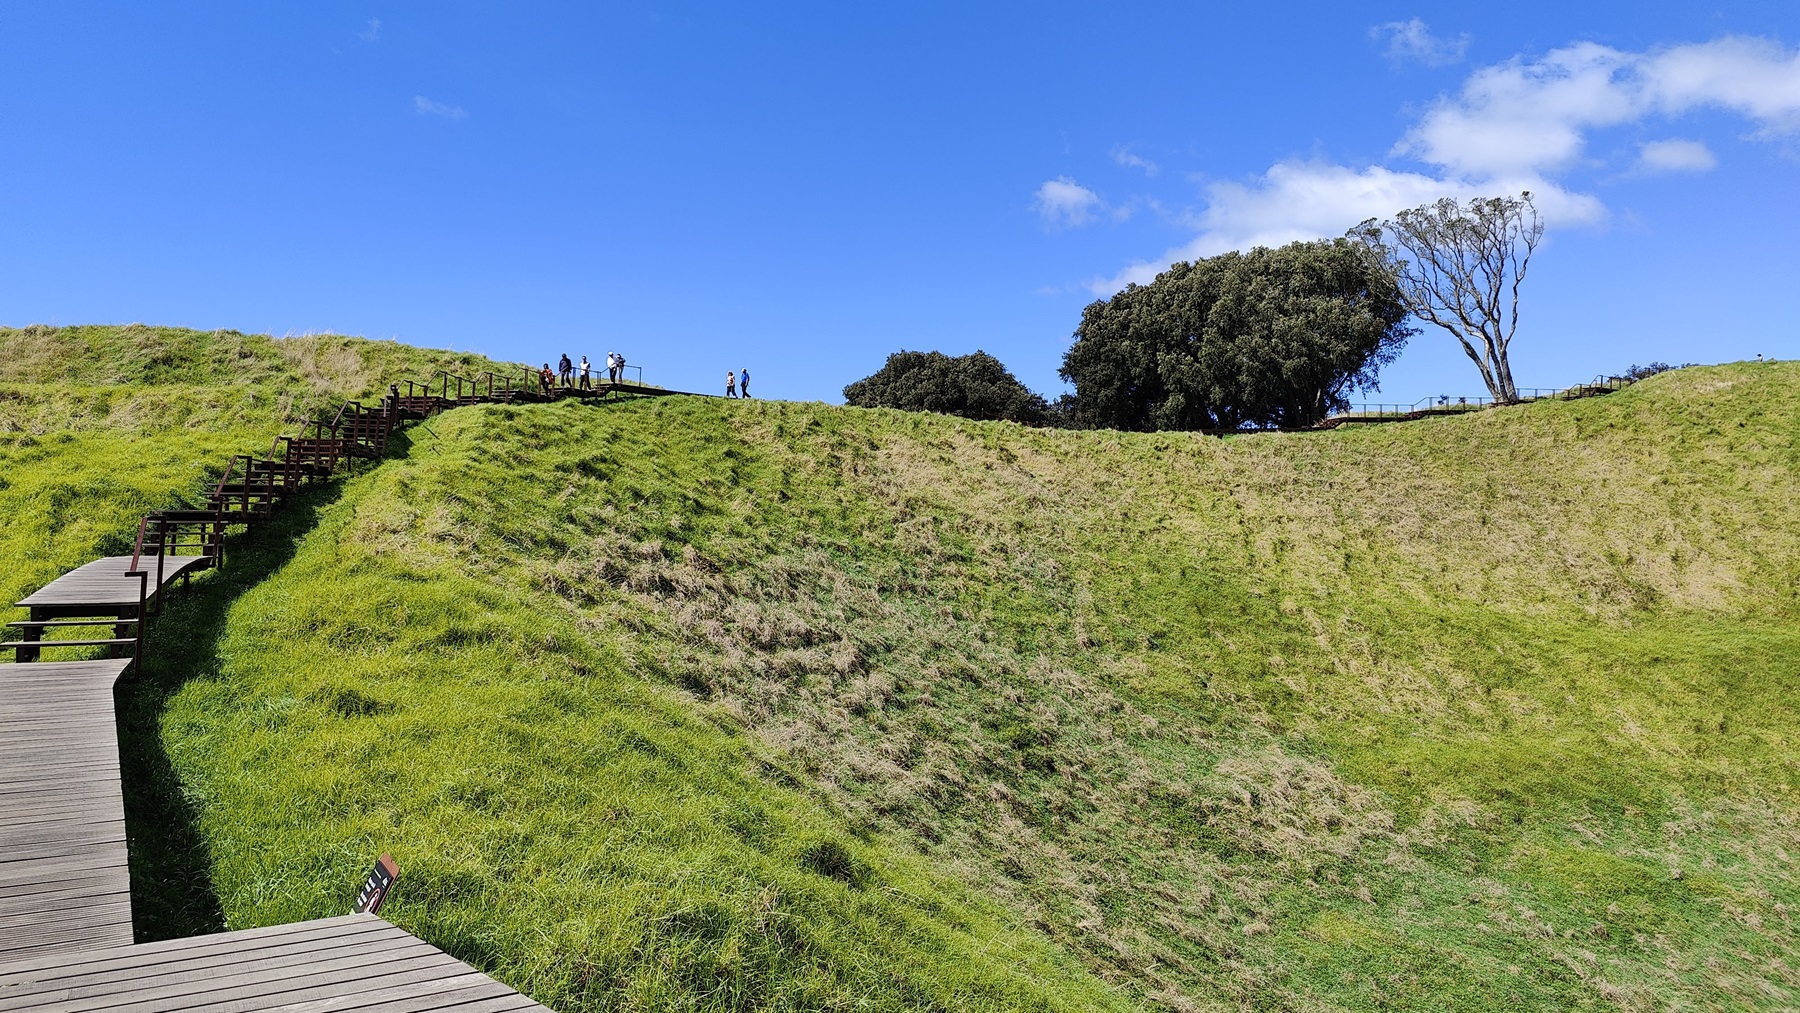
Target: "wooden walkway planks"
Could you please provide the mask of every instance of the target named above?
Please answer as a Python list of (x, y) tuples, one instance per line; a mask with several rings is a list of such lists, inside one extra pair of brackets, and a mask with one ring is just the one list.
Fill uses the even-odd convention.
[(546, 1008), (375, 916), (353, 916), (134, 946), (124, 818), (112, 690), (130, 659), (0, 665), (0, 1013), (86, 1013), (90, 1011), (253, 1013), (263, 1010), (363, 1010), (372, 1013), (503, 1013)]
[(131, 944), (131, 906), (112, 687), (131, 660), (130, 659), (0, 665), (0, 962), (34, 953)]
[(585, 389), (578, 386), (554, 386), (549, 394), (545, 395), (534, 391), (532, 397), (540, 399), (546, 397), (557, 399), (565, 397), (585, 398), (592, 397), (603, 397), (612, 393), (620, 393), (650, 396), (666, 396), (673, 395), (696, 396), (684, 391), (648, 386), (627, 381), (612, 382), (602, 381), (595, 381), (591, 387)]
[[(19, 651), (17, 664), (0, 665), (0, 1012), (61, 1013), (96, 1011), (251, 1013), (262, 1010), (363, 1010), (393, 1013), (538, 1011), (546, 1008), (383, 920), (363, 915), (133, 946), (129, 872), (112, 689), (132, 659), (43, 663), (36, 648)], [(130, 572), (132, 557), (112, 556), (78, 567), (18, 603), (31, 612), (24, 639), (37, 642), (45, 632), (96, 625), (65, 620), (118, 619), (112, 638), (95, 644), (119, 650), (140, 633), (146, 609), (176, 578), (217, 563), (216, 555), (145, 557), (149, 580)], [(349, 441), (324, 439), (289, 442), (288, 461), (251, 462), (240, 481), (246, 497), (267, 485), (279, 493), (305, 474), (331, 474)], [(381, 437), (368, 448), (378, 455), (401, 412), (353, 406), (352, 432)], [(180, 512), (147, 515), (163, 548), (167, 524), (191, 521)], [(428, 405), (425, 416), (450, 405)], [(44, 640), (45, 649), (67, 641)]]
[[(70, 571), (19, 602), (18, 606), (34, 609), (34, 614), (54, 610), (66, 614), (66, 610), (73, 607), (93, 606), (110, 614), (126, 608), (135, 609), (139, 602), (140, 577), (126, 575), (133, 561), (131, 556), (114, 556), (101, 558)], [(163, 587), (184, 573), (210, 564), (210, 559), (202, 556), (169, 556), (163, 558)], [(153, 599), (160, 589), (155, 586), (156, 558), (148, 557), (143, 562), (152, 575), (150, 595)]]
[(545, 1011), (543, 1007), (374, 915), (353, 915), (281, 926), (37, 958), (0, 965), (0, 1013), (83, 1013), (112, 1010), (146, 1013), (358, 1010), (386, 1013)]

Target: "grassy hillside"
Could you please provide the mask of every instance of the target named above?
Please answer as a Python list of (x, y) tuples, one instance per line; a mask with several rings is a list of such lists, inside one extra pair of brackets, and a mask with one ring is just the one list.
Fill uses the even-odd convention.
[(425, 379), (440, 369), (468, 372), (505, 368), (482, 357), (330, 335), (289, 338), (132, 326), (0, 328), (0, 518), (0, 556), (11, 564), (0, 576), (0, 604), (8, 604), (67, 569), (103, 554), (129, 552), (138, 519), (146, 510), (200, 499), (231, 454), (267, 452), (273, 439), (317, 413), (334, 411), (345, 398), (379, 396), (393, 379)]
[(1233, 438), (1047, 432), (882, 411), (697, 399), (457, 410), (393, 461), (322, 497), (219, 596), (223, 620), (191, 612), (158, 630), (150, 683), (170, 688), (159, 738), (195, 819), (223, 919), (239, 926), (339, 911), (372, 853), (392, 849), (406, 876), (389, 915), (565, 1010), (790, 1008), (1543, 1009), (1760, 1008), (1795, 1004), (1794, 940), (1800, 579), (1800, 368), (1785, 364), (1682, 369), (1611, 396), (1356, 431)]
[[(1800, 446), (1796, 367), (1746, 364), (1666, 373), (1616, 396), (1356, 431), (1231, 439), (1058, 432), (811, 405), (692, 400), (458, 410), (416, 433), (406, 456), (314, 493), (270, 529), (234, 538), (229, 569), (201, 580), (154, 629), (151, 666), (120, 698), (139, 930), (159, 936), (341, 912), (373, 853), (392, 849), (404, 870), (389, 916), (563, 1009), (1371, 1009), (1764, 1008), (1794, 1005), (1795, 685), (1800, 679)], [(124, 542), (142, 509), (199, 494), (210, 470), (338, 398), (378, 393), (390, 379), (491, 368), (472, 357), (341, 338), (284, 339), (133, 327), (0, 330), (0, 537), (15, 595)]]

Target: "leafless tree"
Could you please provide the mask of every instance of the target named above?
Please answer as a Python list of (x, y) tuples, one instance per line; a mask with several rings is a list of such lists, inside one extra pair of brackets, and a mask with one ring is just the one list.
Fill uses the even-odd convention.
[(1518, 324), (1519, 288), (1526, 274), (1530, 258), (1545, 231), (1528, 191), (1517, 197), (1474, 198), (1464, 204), (1449, 198), (1398, 213), (1389, 221), (1370, 219), (1350, 230), (1349, 236), (1382, 261), (1394, 275), (1411, 313), (1454, 334), (1477, 366), (1491, 394), (1499, 402), (1518, 400), (1507, 353)]

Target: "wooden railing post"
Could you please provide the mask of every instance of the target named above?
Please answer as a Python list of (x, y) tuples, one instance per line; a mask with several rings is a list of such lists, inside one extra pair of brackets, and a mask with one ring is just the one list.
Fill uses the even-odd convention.
[(143, 670), (144, 646), (146, 632), (146, 616), (148, 572), (140, 572), (140, 599), (138, 605), (134, 647), (132, 663), (137, 675), (142, 678)]

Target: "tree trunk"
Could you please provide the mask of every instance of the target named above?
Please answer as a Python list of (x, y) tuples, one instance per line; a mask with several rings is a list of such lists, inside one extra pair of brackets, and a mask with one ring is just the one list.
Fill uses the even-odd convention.
[(1516, 387), (1510, 370), (1510, 366), (1505, 350), (1497, 350), (1493, 370), (1497, 389), (1493, 392), (1496, 400), (1503, 403), (1513, 403), (1519, 400)]

